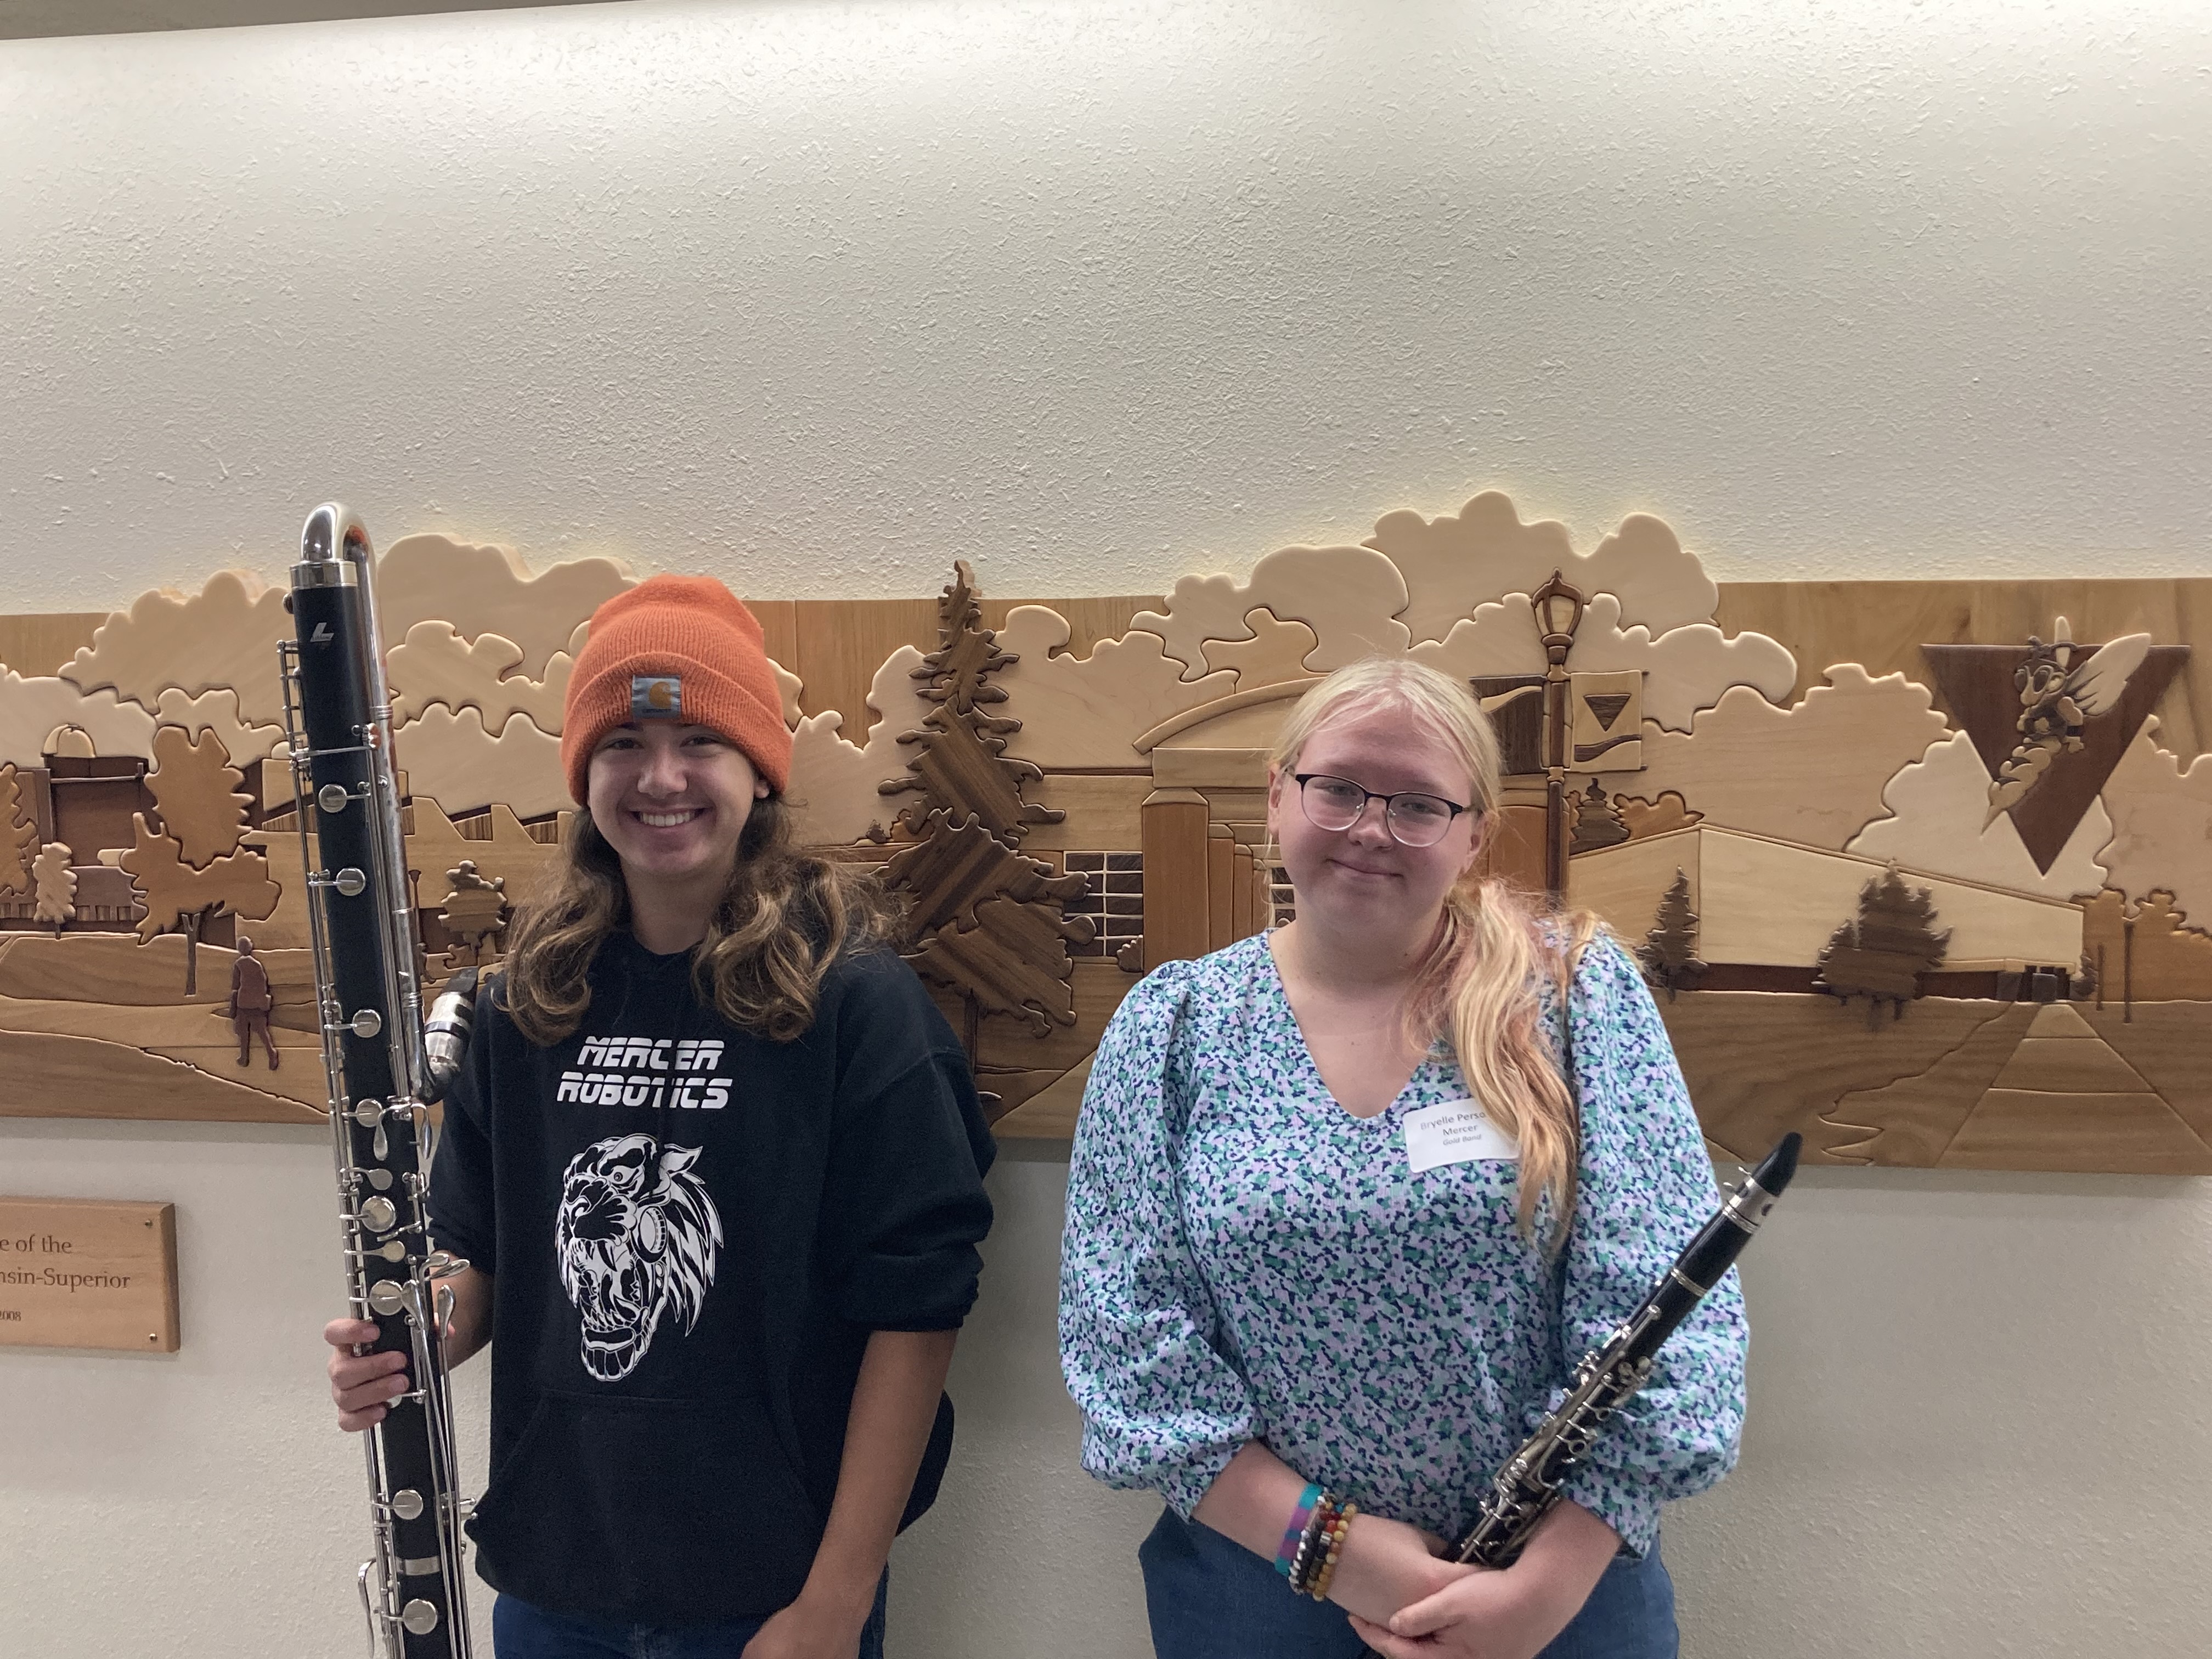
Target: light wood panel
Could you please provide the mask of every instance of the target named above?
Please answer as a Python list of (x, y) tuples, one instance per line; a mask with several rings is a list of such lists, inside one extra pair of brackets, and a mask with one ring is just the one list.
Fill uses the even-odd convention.
[(2035, 1011), (2021, 1009), (2015, 1030), (1996, 1039), (1985, 1074), (1928, 1091), (1948, 1117), (1923, 1157), (1886, 1145), (1877, 1157), (1864, 1145), (1879, 1132), (1876, 1105), (1855, 1112), (1849, 1103), (1869, 1091), (1923, 1075), (2011, 1006), (1983, 1001), (1925, 997), (1910, 1005), (1901, 1019), (1885, 1018), (1870, 1029), (1863, 1012), (1817, 994), (1683, 991), (1658, 1003), (1707, 1138), (1741, 1160), (1757, 1158), (1788, 1130), (1803, 1133), (1808, 1162), (1929, 1164), (2012, 1050)]
[(1023, 840), (1023, 850), (1035, 854), (1051, 850), (1138, 850), (1142, 845), (1141, 804), (1156, 785), (1149, 772), (1119, 774), (1047, 774), (1030, 791), (1033, 800), (1066, 815), (1060, 822), (1033, 826)]
[(324, 1123), (328, 1114), (121, 1042), (57, 1034), (0, 1030), (0, 1115), (40, 1117)]
[(106, 612), (38, 613), (0, 617), (0, 665), (27, 678), (52, 676), (81, 649), (90, 647), (94, 633), (107, 618)]
[[(1861, 664), (1876, 676), (1896, 671), (1924, 684), (1931, 678), (1919, 648), (1923, 643), (2026, 642), (2031, 634), (2048, 639), (2057, 616), (2068, 617), (2075, 639), (2094, 641), (2146, 629), (2162, 645), (2212, 639), (2212, 576), (2187, 578), (1741, 583), (1723, 584), (1716, 618), (1728, 630), (1753, 629), (1789, 641), (1799, 662), (1798, 696), (1817, 685), (1824, 668), (1838, 661)], [(2166, 745), (2189, 757), (2204, 750), (2212, 725), (2212, 653), (2199, 648), (2156, 707)]]
[[(937, 600), (933, 598), (779, 602), (788, 608), (788, 654), (771, 638), (770, 653), (802, 679), (801, 708), (807, 714), (834, 708), (846, 714), (848, 733), (857, 723), (876, 670), (892, 652), (905, 645), (926, 653), (937, 646)], [(1075, 655), (1086, 657), (1101, 640), (1115, 639), (1128, 631), (1129, 619), (1152, 599), (1113, 596), (1085, 599), (980, 600), (982, 627), (1002, 629), (1015, 607), (1042, 604), (1055, 611), (1070, 627), (1066, 647)]]

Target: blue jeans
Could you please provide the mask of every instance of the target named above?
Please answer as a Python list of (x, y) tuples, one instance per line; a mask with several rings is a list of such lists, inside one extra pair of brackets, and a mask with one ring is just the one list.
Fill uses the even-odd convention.
[[(1201, 1524), (1185, 1522), (1169, 1509), (1139, 1550), (1157, 1659), (1355, 1659), (1366, 1650), (1340, 1608), (1293, 1594), (1273, 1564)], [(1543, 1651), (1539, 1659), (1677, 1659), (1679, 1645), (1672, 1584), (1656, 1546), (1645, 1559), (1615, 1558), (1575, 1619)]]
[[(495, 1659), (738, 1659), (764, 1621), (742, 1619), (702, 1625), (662, 1626), (556, 1613), (503, 1594), (495, 1601), (492, 1621)], [(874, 1606), (861, 1634), (856, 1659), (883, 1659), (888, 1574), (878, 1583)]]

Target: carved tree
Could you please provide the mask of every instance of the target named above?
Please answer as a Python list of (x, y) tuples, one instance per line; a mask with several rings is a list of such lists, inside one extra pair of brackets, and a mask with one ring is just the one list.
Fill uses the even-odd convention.
[(155, 764), (147, 779), (163, 830), (179, 843), (181, 860), (196, 870), (234, 850), (249, 825), (252, 799), (243, 789), (243, 774), (231, 764), (227, 748), (211, 728), (196, 743), (185, 727), (167, 724), (155, 729), (152, 744)]
[(1689, 903), (1689, 884), (1686, 872), (1678, 869), (1677, 877), (1662, 897), (1655, 922), (1637, 953), (1648, 979), (1654, 986), (1665, 988), (1671, 1003), (1680, 988), (1692, 988), (1709, 966), (1697, 956), (1698, 919)]
[(58, 938), (65, 924), (75, 917), (74, 900), (78, 879), (70, 865), (71, 851), (64, 843), (52, 842), (40, 848), (32, 867), (35, 887), (34, 921), (52, 925)]
[(272, 914), (279, 896), (262, 853), (240, 848), (252, 801), (242, 790), (243, 775), (230, 763), (227, 749), (210, 728), (196, 744), (186, 728), (172, 725), (157, 727), (152, 744), (156, 764), (147, 778), (163, 829), (157, 836), (142, 814), (134, 814), (134, 846), (118, 860), (131, 873), (148, 909), (137, 931), (143, 943), (164, 932), (180, 932), (187, 939), (185, 995), (197, 994), (197, 949), (210, 922), (224, 911), (257, 920)]
[(222, 912), (256, 921), (271, 915), (281, 896), (277, 884), (269, 878), (266, 858), (256, 849), (240, 848), (216, 858), (200, 870), (185, 861), (180, 844), (173, 836), (152, 832), (143, 812), (133, 815), (135, 844), (117, 860), (130, 873), (147, 909), (136, 931), (143, 944), (166, 932), (180, 932), (187, 939), (185, 995), (197, 994), (197, 948), (209, 922)]
[(942, 814), (933, 814), (928, 837), (892, 857), (883, 872), (888, 887), (908, 898), (909, 962), (927, 978), (961, 992), (974, 1014), (1006, 1013), (1026, 1019), (1036, 1036), (1075, 1023), (1069, 945), (1086, 944), (1094, 932), (1089, 917), (1064, 915), (1064, 906), (1086, 891), (1088, 878), (1079, 872), (1060, 876), (1048, 865), (1011, 849), (972, 816), (956, 827)]
[(0, 895), (27, 893), (33, 891), (34, 862), (41, 853), (37, 826), (20, 775), (14, 763), (0, 763)]
[(988, 678), (1019, 659), (995, 646), (995, 631), (982, 628), (972, 570), (963, 560), (939, 601), (939, 649), (927, 655), (912, 678), (925, 682), (919, 695), (936, 704), (918, 729), (899, 735), (898, 743), (916, 749), (907, 775), (882, 782), (878, 790), (887, 796), (916, 792), (922, 799), (906, 806), (896, 820), (911, 836), (922, 836), (933, 814), (948, 813), (955, 823), (972, 815), (993, 835), (1015, 846), (1032, 824), (1061, 822), (1065, 812), (1024, 800), (1024, 788), (1042, 778), (1042, 769), (1029, 762), (1005, 757), (1006, 738), (1020, 729), (1020, 722), (985, 714), (983, 707), (1004, 702), (1008, 694)]
[(1004, 757), (1006, 739), (1021, 722), (984, 712), (1007, 696), (988, 677), (1018, 659), (996, 647), (993, 630), (983, 629), (971, 570), (963, 561), (939, 601), (939, 646), (914, 673), (933, 707), (920, 728), (898, 738), (915, 750), (908, 776), (883, 782), (883, 794), (917, 793), (897, 822), (917, 842), (894, 855), (884, 868), (885, 884), (908, 902), (908, 960), (924, 977), (959, 993), (967, 1014), (963, 1039), (974, 1060), (981, 1017), (1000, 1013), (1024, 1019), (1037, 1037), (1075, 1023), (1071, 945), (1088, 944), (1094, 933), (1089, 918), (1065, 915), (1065, 906), (1087, 890), (1087, 876), (1060, 873), (1017, 850), (1030, 824), (1059, 822), (1065, 814), (1023, 799), (1024, 787), (1043, 775), (1035, 764)]
[(1586, 792), (1575, 797), (1576, 818), (1570, 853), (1577, 855), (1629, 840), (1631, 832), (1618, 807), (1609, 798), (1597, 778), (1591, 778)]
[(1815, 988), (1847, 1001), (1855, 994), (1868, 995), (1869, 1026), (1877, 1023), (1880, 1003), (1889, 1000), (1899, 1019), (1906, 1002), (1920, 996), (1919, 976), (1942, 965), (1950, 933), (1935, 930), (1936, 918), (1930, 891), (1907, 884), (1893, 866), (1863, 888), (1857, 915), (1838, 928), (1820, 957)]

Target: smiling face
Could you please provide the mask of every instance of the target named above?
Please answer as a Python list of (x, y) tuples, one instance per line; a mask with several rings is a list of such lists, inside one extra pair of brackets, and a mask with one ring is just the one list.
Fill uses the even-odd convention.
[(1481, 821), (1473, 811), (1456, 815), (1440, 842), (1426, 848), (1405, 847), (1390, 834), (1382, 800), (1371, 800), (1349, 829), (1334, 832), (1316, 827), (1304, 811), (1295, 774), (1326, 774), (1349, 780), (1377, 796), (1415, 790), (1465, 805), (1475, 799), (1474, 781), (1449, 744), (1403, 707), (1354, 709), (1327, 720), (1307, 738), (1291, 769), (1271, 775), (1267, 823), (1297, 894), (1298, 913), (1332, 930), (1383, 928), (1412, 935), (1432, 927), (1449, 890), (1473, 865), (1480, 846)]
[(608, 731), (589, 757), (586, 800), (593, 823), (617, 854), (633, 890), (641, 884), (718, 891), (734, 865), (738, 842), (755, 802), (771, 793), (746, 756), (731, 740), (705, 726), (649, 721), (627, 723)]

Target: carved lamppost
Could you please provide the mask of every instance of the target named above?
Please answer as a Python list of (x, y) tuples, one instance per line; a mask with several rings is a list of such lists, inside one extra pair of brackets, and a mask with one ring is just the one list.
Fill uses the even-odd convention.
[(1566, 892), (1570, 828), (1566, 790), (1570, 676), (1565, 664), (1585, 608), (1585, 597), (1556, 569), (1550, 580), (1530, 595), (1535, 622), (1546, 655), (1545, 759), (1547, 775), (1545, 870), (1547, 896), (1555, 907), (1564, 902)]

